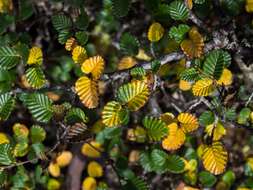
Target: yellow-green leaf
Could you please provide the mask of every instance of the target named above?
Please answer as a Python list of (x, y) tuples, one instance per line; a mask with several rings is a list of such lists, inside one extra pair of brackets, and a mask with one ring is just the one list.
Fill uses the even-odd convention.
[(126, 117), (128, 117), (128, 115), (125, 109), (123, 109), (120, 103), (115, 101), (111, 101), (106, 104), (102, 112), (102, 120), (105, 125), (109, 127), (117, 126), (123, 123)]
[(199, 80), (193, 85), (192, 90), (194, 96), (207, 96), (212, 92), (213, 92), (214, 89), (213, 80), (208, 78), (204, 78), (204, 79)]
[(132, 111), (135, 111), (139, 109), (144, 106), (145, 103), (147, 102), (149, 94), (149, 90), (147, 85), (145, 82), (136, 80), (130, 83), (124, 85), (119, 88), (117, 95), (118, 99), (123, 103), (127, 104), (128, 108)]

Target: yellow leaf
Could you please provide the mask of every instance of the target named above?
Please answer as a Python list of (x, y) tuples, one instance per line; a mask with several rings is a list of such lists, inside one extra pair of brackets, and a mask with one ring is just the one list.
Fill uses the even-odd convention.
[(190, 90), (192, 86), (190, 82), (186, 81), (181, 79), (179, 82), (179, 87), (182, 91), (186, 91)]
[(226, 134), (226, 130), (222, 124), (218, 122), (216, 125), (216, 126), (213, 124), (206, 126), (206, 129), (205, 130), (207, 134), (211, 137), (212, 135), (213, 132), (213, 140), (216, 141), (222, 139), (220, 138)]
[(97, 183), (95, 179), (96, 178), (90, 177), (86, 177), (83, 182), (82, 185), (82, 190), (96, 190), (97, 188)]
[(73, 49), (72, 54), (72, 58), (74, 62), (75, 63), (79, 63), (79, 64), (83, 63), (86, 58), (87, 58), (87, 54), (85, 48), (84, 48), (80, 46), (77, 46)]
[(102, 177), (103, 175), (103, 169), (101, 165), (97, 162), (96, 161), (92, 161), (88, 164), (87, 171), (88, 175), (91, 177)]
[(212, 80), (208, 78), (204, 78), (204, 79), (199, 80), (193, 85), (192, 90), (194, 96), (207, 96), (212, 92), (213, 92), (214, 89), (213, 80)]
[(227, 86), (232, 84), (233, 76), (231, 71), (225, 68), (225, 70), (224, 68), (222, 74), (220, 78), (217, 82), (219, 85), (223, 85)]
[(164, 29), (160, 23), (155, 22), (155, 23), (152, 24), (149, 28), (148, 33), (148, 37), (149, 41), (153, 42), (157, 42), (158, 41), (162, 38), (164, 33)]
[(192, 172), (196, 170), (198, 163), (196, 159), (192, 159), (189, 161), (185, 160), (185, 171), (188, 171)]
[(189, 186), (185, 186), (183, 190), (199, 190), (201, 189), (191, 187)]
[(180, 113), (178, 117), (177, 118), (180, 124), (180, 127), (182, 127), (182, 129), (185, 133), (194, 131), (195, 130), (199, 127), (199, 124), (197, 119), (194, 115), (187, 113)]
[(60, 166), (59, 168), (58, 164), (51, 162), (48, 168), (49, 173), (54, 177), (59, 177), (61, 172), (60, 170)]
[(100, 56), (93, 56), (95, 57), (90, 57), (90, 58), (85, 60), (82, 64), (81, 70), (86, 74), (87, 74), (91, 73), (94, 79), (98, 79), (101, 75), (104, 69), (104, 59)]
[(76, 39), (72, 37), (68, 39), (65, 44), (65, 49), (68, 51), (72, 51), (77, 45)]
[(135, 57), (138, 59), (146, 61), (150, 61), (152, 58), (148, 55), (147, 55), (143, 49), (139, 49), (139, 51), (137, 55)]
[(228, 153), (227, 152), (223, 146), (221, 142), (216, 142), (218, 141), (214, 142), (210, 145), (205, 145), (203, 152), (202, 158), (204, 167), (205, 169), (215, 175), (218, 175), (224, 172), (226, 167), (228, 157)]
[(123, 57), (120, 61), (118, 65), (118, 70), (122, 70), (131, 68), (137, 64), (136, 60), (130, 56), (125, 56), (127, 57)]
[(16, 137), (19, 138), (24, 139), (28, 138), (29, 132), (29, 130), (24, 124), (16, 123), (13, 125), (13, 131)]
[(253, 123), (253, 113), (252, 111), (250, 115), (251, 123)]
[(187, 0), (187, 5), (189, 9), (192, 9), (193, 7), (193, 1), (191, 0)]
[(131, 141), (135, 141), (140, 143), (144, 143), (147, 137), (146, 130), (142, 127), (138, 126), (134, 129), (132, 128), (128, 129), (127, 134), (127, 139)]
[(246, 3), (245, 8), (248, 13), (252, 13), (253, 11), (253, 1), (251, 0), (246, 0)]
[(204, 42), (203, 38), (199, 32), (198, 31), (196, 27), (193, 27), (189, 32), (189, 38), (191, 39), (187, 39), (183, 40), (183, 41), (180, 46), (181, 46), (181, 48), (186, 55), (191, 58), (199, 58), (203, 53)]
[(179, 128), (179, 126), (175, 123), (171, 123), (173, 124), (168, 125), (169, 130), (169, 134), (168, 135), (162, 142), (162, 147), (166, 150), (170, 151), (172, 150), (176, 150), (178, 149), (184, 144), (185, 140), (185, 134), (181, 128)]
[(99, 98), (98, 97), (98, 91), (97, 82), (92, 80), (85, 76), (83, 76), (78, 79), (75, 84), (75, 88), (76, 92), (78, 95), (83, 104), (88, 108), (93, 108), (97, 107)]
[(92, 142), (83, 144), (82, 148), (81, 149), (82, 154), (91, 158), (99, 158), (101, 156), (101, 152), (103, 151), (102, 145), (95, 141), (90, 141)]
[(128, 159), (130, 163), (137, 163), (139, 161), (140, 155), (140, 151), (138, 150), (131, 150), (131, 152), (129, 154)]
[(0, 0), (0, 13), (4, 13), (12, 10), (13, 9), (13, 5), (12, 0)]
[(32, 47), (29, 52), (28, 61), (27, 59), (27, 64), (31, 65), (34, 64), (40, 64), (38, 65), (42, 64), (43, 60), (43, 54), (41, 48), (34, 46), (36, 47)]
[(0, 131), (0, 144), (9, 144), (10, 142), (9, 138), (8, 137), (5, 133), (1, 133)]
[(247, 163), (250, 167), (252, 171), (253, 169), (253, 157), (251, 157), (247, 159)]
[(172, 123), (173, 122), (175, 122), (175, 117), (173, 113), (167, 112), (165, 113), (163, 113), (160, 117), (160, 119), (166, 123), (168, 125)]
[(56, 163), (57, 163), (59, 167), (64, 167), (70, 164), (70, 163), (72, 159), (72, 153), (69, 151), (64, 151), (62, 152), (58, 155), (56, 159)]

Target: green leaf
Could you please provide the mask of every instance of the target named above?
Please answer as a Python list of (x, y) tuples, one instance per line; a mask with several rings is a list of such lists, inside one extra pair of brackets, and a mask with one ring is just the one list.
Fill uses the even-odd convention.
[(233, 108), (227, 108), (225, 112), (225, 118), (228, 120), (232, 121), (236, 119), (236, 109), (232, 107)]
[(1, 171), (0, 169), (0, 185), (1, 183), (0, 188), (2, 187), (3, 188), (6, 184), (8, 181), (8, 174), (6, 170)]
[(183, 1), (176, 0), (174, 1), (173, 2), (169, 4), (169, 13), (172, 19), (177, 20), (183, 20), (181, 21), (187, 20), (189, 15), (189, 11), (183, 2)]
[(148, 117), (146, 116), (143, 120), (143, 126), (146, 128), (148, 137), (152, 140), (155, 141), (159, 141), (168, 134), (168, 130), (167, 126), (162, 120), (152, 117)]
[(25, 20), (32, 16), (33, 14), (33, 3), (29, 2), (31, 1), (24, 0), (20, 0), (19, 3), (19, 11), (18, 18), (21, 20)]
[(151, 172), (156, 170), (154, 161), (153, 160), (149, 152), (146, 151), (142, 151), (140, 154), (139, 160), (140, 164), (146, 172)]
[(2, 47), (0, 47), (0, 68), (3, 69), (8, 70), (16, 66), (19, 62), (21, 57), (13, 48), (6, 46)]
[(122, 132), (122, 129), (118, 127), (109, 127), (111, 128), (106, 128), (100, 132), (96, 135), (96, 141), (102, 144), (106, 141), (104, 140), (109, 140), (114, 138), (115, 137), (120, 136)]
[(237, 121), (239, 124), (246, 124), (250, 116), (251, 112), (250, 108), (243, 108), (240, 112), (238, 116)]
[(33, 67), (31, 67), (26, 70), (26, 78), (29, 84), (32, 87), (36, 89), (42, 88), (45, 84), (46, 81), (45, 76), (41, 67), (37, 66)]
[(158, 9), (159, 3), (160, 5), (160, 0), (144, 0), (144, 4), (146, 9), (152, 12), (153, 12)]
[(222, 8), (228, 13), (233, 16), (239, 15), (244, 9), (245, 4), (245, 0), (237, 0), (233, 1), (229, 0), (222, 0), (221, 3)]
[(216, 182), (217, 181), (216, 177), (212, 174), (206, 171), (201, 171), (199, 174), (199, 180), (203, 186), (207, 188), (211, 188)]
[(37, 125), (33, 125), (30, 129), (30, 138), (31, 136), (32, 143), (38, 143), (44, 141), (46, 137), (46, 132), (42, 127)]
[(26, 170), (25, 170), (24, 166), (18, 166), (17, 168), (17, 172), (15, 173), (16, 174), (11, 176), (12, 188), (11, 190), (18, 190), (28, 188), (29, 177)]
[(35, 119), (40, 122), (42, 122), (46, 123), (51, 119), (53, 115), (52, 102), (47, 96), (43, 94), (34, 93), (32, 94), (22, 94), (20, 98), (23, 102), (25, 106), (27, 106), (33, 117)]
[(222, 181), (226, 183), (227, 185), (228, 183), (228, 186), (234, 185), (233, 184), (236, 178), (235, 174), (232, 170), (228, 170), (222, 177)]
[(86, 30), (88, 28), (89, 22), (89, 18), (84, 8), (82, 8), (78, 7), (81, 9), (79, 9), (81, 12), (82, 13), (78, 16), (75, 24), (78, 29), (82, 30)]
[(134, 176), (134, 178), (129, 180), (126, 180), (126, 185), (125, 183), (122, 187), (122, 190), (148, 190), (148, 187), (146, 183), (139, 177)]
[(69, 30), (61, 30), (60, 32), (59, 30), (58, 39), (59, 43), (61, 44), (65, 44), (67, 40), (71, 37), (71, 34)]
[(180, 156), (176, 155), (168, 155), (168, 157), (166, 161), (165, 166), (168, 171), (172, 173), (180, 173), (184, 172), (184, 169), (185, 165), (183, 160)]
[(59, 15), (54, 15), (52, 18), (52, 22), (55, 29), (59, 32), (61, 32), (63, 30), (68, 30), (72, 27), (72, 23), (71, 19), (67, 16), (63, 14), (57, 14)]
[(194, 3), (198, 4), (202, 4), (205, 3), (206, 0), (194, 0)]
[(165, 23), (169, 23), (167, 22), (171, 20), (169, 9), (170, 11), (170, 9), (169, 5), (164, 3), (165, 4), (159, 4), (157, 9), (156, 9), (154, 14), (155, 20), (157, 20), (158, 22)]
[(199, 75), (198, 71), (194, 68), (187, 68), (189, 69), (185, 69), (181, 74), (180, 72), (180, 77), (181, 79), (189, 82), (193, 82), (199, 79)]
[(0, 94), (0, 120), (4, 120), (8, 119), (8, 118), (12, 111), (15, 105), (15, 98), (10, 95), (10, 93), (3, 93), (5, 94)]
[(72, 124), (80, 122), (87, 123), (89, 120), (87, 116), (85, 114), (82, 109), (78, 108), (71, 108), (67, 113), (65, 117), (65, 121), (70, 124)]
[(15, 22), (15, 17), (9, 14), (0, 14), (1, 25), (0, 26), (0, 32), (1, 34), (6, 31), (6, 30), (11, 24)]
[(214, 119), (214, 114), (210, 111), (206, 111), (204, 112), (200, 115), (199, 120), (200, 125), (205, 126), (209, 125), (213, 123), (214, 123), (215, 117)]
[(212, 50), (207, 56), (204, 63), (203, 68), (203, 72), (208, 76), (213, 77), (218, 80), (220, 77), (223, 71), (224, 66), (225, 62), (224, 57), (224, 52), (220, 50)]
[(139, 161), (140, 161), (141, 166), (143, 167), (145, 171), (150, 172), (163, 173), (168, 171), (172, 173), (182, 173), (184, 170), (184, 166), (185, 168), (184, 162), (182, 158), (176, 155), (169, 155), (164, 151), (157, 149), (155, 149), (150, 152), (146, 151), (141, 152)]
[(130, 55), (132, 55), (133, 56), (138, 54), (139, 48), (139, 41), (135, 37), (128, 33), (124, 33), (121, 38), (120, 41), (120, 50), (121, 50), (123, 54)]
[(136, 67), (132, 69), (131, 70), (130, 72), (131, 76), (135, 77), (139, 77), (137, 76), (141, 77), (146, 75), (146, 72), (144, 68), (142, 67)]
[(130, 8), (131, 2), (130, 0), (112, 0), (112, 8), (114, 15), (119, 17), (123, 17), (127, 15)]
[(170, 38), (174, 39), (177, 43), (180, 43), (184, 38), (187, 33), (190, 29), (190, 27), (188, 25), (184, 24), (180, 24), (178, 27), (174, 26), (170, 28), (169, 33)]
[(222, 52), (224, 63), (224, 67), (229, 67), (231, 63), (232, 59), (230, 54), (226, 51), (222, 50), (223, 54)]
[(45, 148), (43, 144), (41, 143), (35, 143), (33, 144), (32, 145), (32, 149), (36, 155), (40, 157), (44, 157)]
[(151, 158), (154, 162), (156, 164), (160, 167), (163, 167), (167, 160), (168, 156), (168, 154), (167, 153), (163, 151), (158, 149), (154, 149), (151, 153)]
[(14, 163), (15, 161), (14, 157), (12, 153), (12, 148), (10, 144), (0, 144), (0, 153), (1, 151), (0, 158), (0, 164), (3, 165), (10, 165)]
[(76, 33), (75, 36), (78, 42), (81, 46), (84, 46), (88, 41), (89, 37), (87, 33), (83, 31), (80, 31)]
[(153, 73), (159, 72), (157, 71), (160, 69), (161, 63), (159, 60), (155, 60), (151, 62), (151, 69)]

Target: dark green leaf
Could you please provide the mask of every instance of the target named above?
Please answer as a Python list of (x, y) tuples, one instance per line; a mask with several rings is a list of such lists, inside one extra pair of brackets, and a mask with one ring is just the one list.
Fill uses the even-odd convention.
[(32, 94), (22, 94), (20, 98), (23, 102), (25, 106), (27, 106), (33, 117), (35, 119), (40, 122), (44, 122), (45, 123), (49, 121), (53, 115), (52, 105), (52, 101), (45, 95), (43, 94), (39, 94), (36, 93)]
[(3, 69), (9, 70), (10, 69), (14, 67), (19, 63), (21, 57), (13, 48), (6, 46), (4, 47), (0, 47), (0, 68)]
[(14, 163), (15, 161), (12, 151), (12, 148), (10, 144), (0, 144), (0, 153), (1, 151), (0, 158), (0, 164), (3, 165), (10, 165)]
[(121, 38), (120, 41), (120, 48), (122, 52), (123, 53), (129, 55), (137, 55), (139, 50), (139, 43), (137, 39), (135, 37), (128, 33), (124, 33)]
[(177, 0), (176, 0), (171, 3), (170, 2), (169, 8), (169, 12), (172, 19), (177, 20), (183, 20), (183, 21), (188, 19), (189, 13), (189, 11), (185, 5), (183, 1)]
[(208, 187), (209, 188), (213, 186), (216, 182), (217, 181), (216, 177), (212, 174), (206, 171), (203, 171), (199, 173), (199, 179), (201, 183), (204, 187)]
[(206, 126), (211, 124), (214, 123), (215, 117), (214, 119), (214, 114), (210, 111), (206, 111), (202, 113), (199, 118), (199, 122), (202, 126)]
[(37, 66), (33, 67), (31, 67), (26, 70), (26, 75), (25, 73), (27, 81), (31, 87), (35, 88), (36, 89), (42, 88), (45, 84), (46, 80), (45, 76), (41, 67)]
[(123, 17), (127, 15), (130, 8), (131, 2), (130, 0), (112, 0), (112, 6), (114, 15), (118, 17)]
[(6, 94), (0, 94), (0, 120), (6, 120), (8, 118), (12, 111), (15, 105), (15, 98), (10, 95), (9, 93), (4, 93)]
[(147, 130), (147, 134), (151, 140), (155, 141), (159, 141), (160, 140), (168, 134), (168, 130), (167, 126), (162, 120), (152, 117), (145, 117), (143, 120), (143, 125), (146, 129)]

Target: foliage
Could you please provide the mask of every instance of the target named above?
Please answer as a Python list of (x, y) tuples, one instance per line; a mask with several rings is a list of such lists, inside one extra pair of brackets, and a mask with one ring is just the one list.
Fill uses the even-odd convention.
[(233, 189), (242, 190), (253, 189), (253, 159), (252, 154), (253, 132), (253, 71), (251, 54), (253, 47), (253, 27), (252, 23), (253, 4), (252, 0), (217, 1), (203, 0), (146, 0), (142, 1), (120, 0), (89, 1), (83, 0), (54, 0), (48, 1), (0, 0), (0, 189), (46, 189), (50, 190), (69, 189), (96, 190), (120, 189), (124, 190), (183, 189)]

